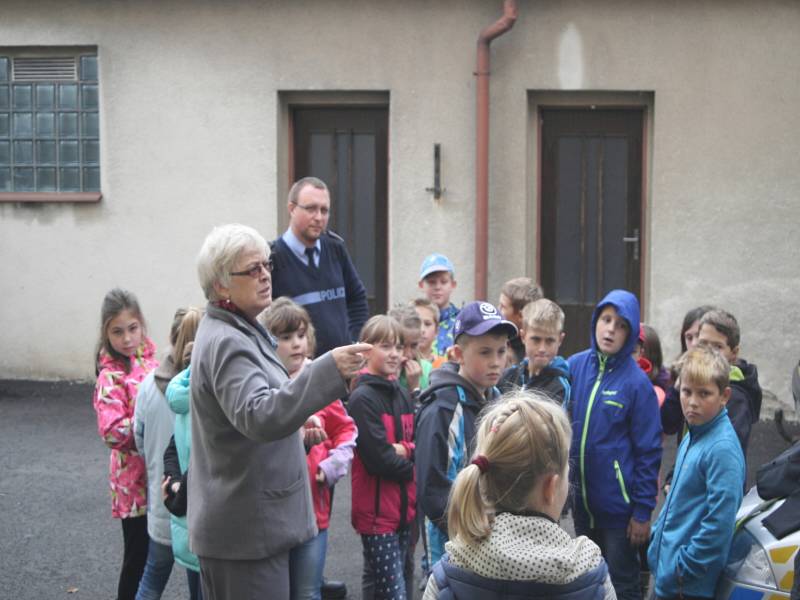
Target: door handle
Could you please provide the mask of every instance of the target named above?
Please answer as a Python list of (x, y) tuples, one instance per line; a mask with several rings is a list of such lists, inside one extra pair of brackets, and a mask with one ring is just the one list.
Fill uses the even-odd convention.
[(640, 246), (640, 241), (639, 230), (638, 228), (634, 230), (633, 236), (629, 237), (623, 237), (622, 240), (625, 243), (629, 243), (634, 244), (633, 253), (633, 260), (637, 261), (639, 260)]

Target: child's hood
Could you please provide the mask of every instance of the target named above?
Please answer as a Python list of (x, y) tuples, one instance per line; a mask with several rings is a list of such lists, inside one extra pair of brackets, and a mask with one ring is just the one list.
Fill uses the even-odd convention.
[(638, 342), (640, 323), (640, 310), (639, 303), (635, 295), (626, 290), (617, 289), (610, 292), (596, 305), (592, 317), (590, 335), (592, 351), (597, 352), (596, 329), (597, 321), (603, 309), (607, 306), (612, 305), (620, 316), (627, 321), (629, 328), (629, 333), (622, 348), (616, 355), (627, 356), (631, 355)]
[(177, 374), (176, 366), (171, 354), (168, 354), (155, 371), (154, 376), (156, 385), (162, 394), (166, 397), (166, 391), (169, 383), (173, 377)]
[(357, 386), (365, 385), (385, 391), (383, 392), (392, 391), (399, 388), (399, 385), (396, 379), (391, 379), (371, 374), (368, 372), (362, 372), (357, 381)]
[(756, 364), (747, 363), (744, 359), (739, 359), (731, 366), (730, 373), (730, 381), (731, 385), (742, 389), (746, 395), (750, 406), (753, 422), (757, 422), (760, 416), (763, 393), (758, 380), (758, 374)]
[[(151, 338), (145, 337), (139, 347), (133, 355), (126, 359), (129, 363), (132, 371), (137, 362), (144, 360), (155, 360), (156, 348)], [(121, 362), (121, 359), (115, 357), (106, 352), (105, 349), (101, 349), (98, 358), (98, 365), (100, 370), (104, 369), (115, 370), (124, 369), (124, 363)]]
[(552, 371), (559, 376), (569, 377), (570, 373), (569, 366), (566, 360), (561, 356), (555, 356), (548, 365), (547, 369)]
[(573, 581), (589, 570), (597, 567), (602, 561), (600, 550), (594, 542), (583, 536), (573, 538), (557, 524), (541, 517), (526, 517), (502, 513), (495, 518), (490, 536), (476, 545), (469, 545), (458, 540), (447, 542), (446, 547), (453, 564), (472, 571), (483, 577), (506, 580), (530, 580), (549, 585), (563, 585)]
[(167, 388), (166, 397), (169, 405), (173, 412), (177, 414), (185, 414), (189, 412), (190, 406), (190, 371), (191, 367), (188, 367), (177, 374), (170, 382)]

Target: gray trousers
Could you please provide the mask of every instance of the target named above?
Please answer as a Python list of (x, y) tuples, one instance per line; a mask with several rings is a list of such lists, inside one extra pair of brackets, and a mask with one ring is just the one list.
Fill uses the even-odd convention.
[(275, 556), (256, 560), (231, 560), (199, 557), (203, 600), (263, 600), (267, 598), (277, 600), (290, 600), (289, 552)]

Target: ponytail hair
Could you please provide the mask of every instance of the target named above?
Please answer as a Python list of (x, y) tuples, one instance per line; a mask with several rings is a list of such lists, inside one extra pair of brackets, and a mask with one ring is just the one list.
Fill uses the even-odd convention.
[[(186, 351), (190, 349), (196, 335), (199, 324), (204, 314), (202, 309), (194, 307), (189, 307), (185, 309), (177, 309), (171, 333), (171, 340), (172, 344), (171, 357), (177, 371), (179, 372), (188, 367), (190, 355)], [(178, 321), (178, 315), (183, 311), (183, 315), (179, 322), (177, 329), (174, 324)]]
[(568, 463), (571, 434), (570, 423), (563, 409), (544, 395), (528, 391), (512, 391), (490, 406), (481, 418), (473, 462), (461, 470), (456, 479), (449, 498), (448, 515), (448, 532), (452, 540), (458, 538), (472, 546), (489, 535), (493, 518), (497, 512), (506, 511), (518, 513), (528, 509), (533, 490), (541, 479), (550, 474), (565, 476)]

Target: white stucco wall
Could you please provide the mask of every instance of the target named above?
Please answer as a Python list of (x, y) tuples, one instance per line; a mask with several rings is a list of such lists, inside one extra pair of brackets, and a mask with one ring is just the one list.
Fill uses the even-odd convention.
[[(281, 91), (381, 91), (390, 97), (390, 300), (413, 296), (419, 262), (430, 250), (446, 251), (458, 268), (458, 302), (472, 297), (475, 110), (474, 67), (477, 32), (498, 17), (503, 3), (480, 0), (428, 2), (187, 2), (4, 2), (0, 34), (2, 45), (97, 45), (101, 72), (101, 159), (103, 199), (98, 205), (0, 205), (0, 377), (90, 377), (100, 301), (106, 290), (118, 284), (138, 293), (157, 344), (164, 345), (171, 313), (181, 304), (203, 302), (194, 274), (194, 255), (213, 224), (238, 220), (257, 226), (268, 239), (277, 233), (282, 148)], [(790, 365), (799, 358), (800, 251), (795, 236), (798, 221), (800, 101), (800, 5), (790, 2), (520, 2), (518, 24), (492, 46), (489, 296), (494, 299), (503, 280), (524, 272), (535, 277), (536, 161), (529, 94), (536, 90), (646, 91), (654, 97), (648, 166), (646, 315), (662, 334), (667, 357), (676, 354), (679, 323), (688, 307), (712, 301), (732, 310), (743, 324), (743, 355), (759, 364), (763, 385), (787, 400)], [(432, 184), (432, 145), (442, 143), (444, 199), (437, 204), (424, 189)]]

